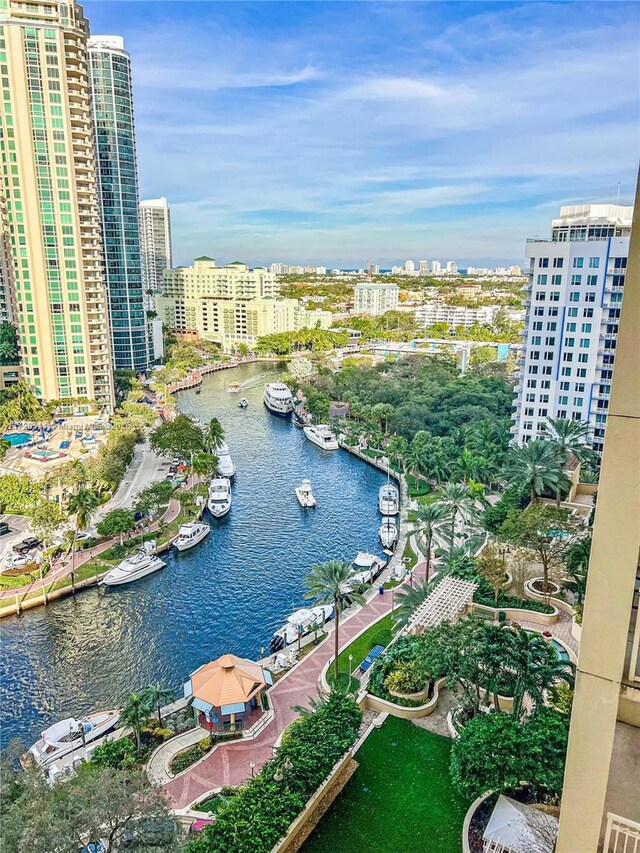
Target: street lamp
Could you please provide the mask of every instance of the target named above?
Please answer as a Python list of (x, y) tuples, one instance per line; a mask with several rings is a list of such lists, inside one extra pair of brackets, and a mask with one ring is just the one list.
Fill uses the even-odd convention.
[(352, 667), (353, 655), (351, 654), (350, 653), (348, 657), (349, 661), (349, 688), (351, 688), (352, 680), (352, 675), (353, 665)]
[(251, 760), (249, 766), (250, 766), (251, 774), (251, 778), (253, 779), (255, 775), (255, 770), (256, 764), (254, 760)]

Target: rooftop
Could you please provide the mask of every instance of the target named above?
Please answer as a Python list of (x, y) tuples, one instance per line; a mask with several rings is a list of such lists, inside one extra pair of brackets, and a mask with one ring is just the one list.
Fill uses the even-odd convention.
[(216, 707), (246, 702), (254, 696), (266, 683), (262, 667), (254, 662), (229, 654), (225, 654), (218, 659), (203, 666), (191, 675), (191, 688), (194, 696)]

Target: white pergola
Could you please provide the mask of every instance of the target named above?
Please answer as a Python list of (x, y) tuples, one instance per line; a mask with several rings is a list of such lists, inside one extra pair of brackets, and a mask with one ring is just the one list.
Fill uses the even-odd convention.
[(443, 622), (455, 622), (462, 612), (472, 603), (473, 595), (479, 584), (450, 576), (446, 576), (436, 586), (423, 603), (419, 605), (407, 624), (406, 631), (410, 633), (415, 633), (435, 626)]

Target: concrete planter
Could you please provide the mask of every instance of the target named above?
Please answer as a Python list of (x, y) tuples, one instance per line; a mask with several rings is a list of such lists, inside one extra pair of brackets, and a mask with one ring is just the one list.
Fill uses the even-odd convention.
[[(504, 696), (498, 693), (497, 697), (498, 709), (499, 710), (509, 713), (513, 708), (514, 700), (512, 696)], [(480, 694), (487, 704), (494, 704), (494, 694), (487, 691), (481, 687), (479, 688)]]
[(478, 807), (494, 792), (488, 791), (479, 797), (472, 803), (467, 812), (463, 823), (462, 836), (462, 849), (463, 853), (471, 853), (469, 842), (469, 832), (471, 821)]
[(393, 716), (408, 720), (417, 719), (428, 716), (434, 711), (437, 706), (439, 699), (439, 691), (446, 683), (446, 678), (441, 678), (434, 683), (433, 694), (429, 701), (418, 706), (410, 707), (402, 706), (392, 702), (373, 695), (369, 693), (366, 694), (365, 701), (366, 707), (379, 712), (379, 713), (386, 712)]
[(526, 596), (532, 600), (547, 603), (551, 606), (571, 616), (575, 615), (573, 606), (560, 597), (561, 587), (555, 582), (550, 582), (551, 590), (546, 596), (532, 587), (532, 582), (537, 581), (543, 582), (541, 577), (531, 579), (524, 584), (524, 591)]
[(389, 689), (389, 694), (394, 697), (412, 701), (416, 701), (425, 700), (428, 698), (429, 686), (427, 685), (426, 687), (419, 691), (411, 693), (405, 693), (396, 691)]
[(499, 612), (504, 612), (506, 621), (527, 621), (542, 625), (553, 625), (558, 622), (559, 614), (559, 609), (555, 606), (556, 602), (550, 603), (553, 612), (546, 614), (535, 611), (517, 608), (496, 608), (485, 605), (473, 604), (473, 610), (484, 611), (493, 614), (493, 618), (497, 620)]

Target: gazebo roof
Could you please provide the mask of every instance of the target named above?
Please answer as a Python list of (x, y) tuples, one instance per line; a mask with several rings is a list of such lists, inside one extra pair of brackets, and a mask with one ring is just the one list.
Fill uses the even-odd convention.
[(217, 660), (203, 666), (191, 675), (191, 685), (193, 696), (215, 707), (239, 703), (245, 703), (266, 685), (264, 674), (262, 667), (254, 662), (231, 654), (225, 654)]
[(478, 584), (446, 575), (429, 594), (427, 598), (417, 607), (407, 625), (406, 630), (410, 632), (435, 626), (443, 622), (449, 622), (457, 619), (461, 612), (472, 602), (474, 593), (477, 588)]

